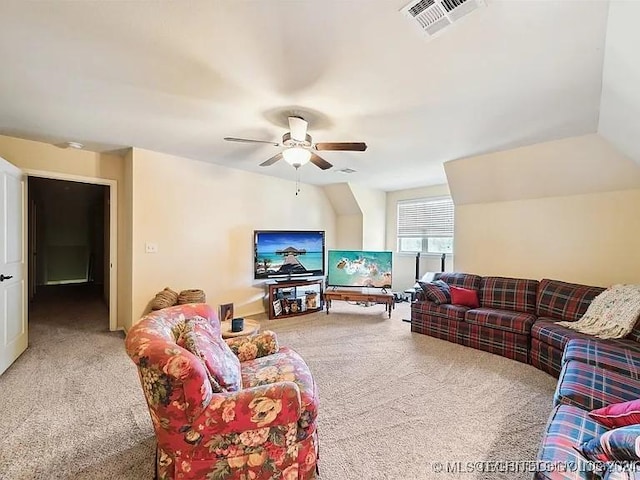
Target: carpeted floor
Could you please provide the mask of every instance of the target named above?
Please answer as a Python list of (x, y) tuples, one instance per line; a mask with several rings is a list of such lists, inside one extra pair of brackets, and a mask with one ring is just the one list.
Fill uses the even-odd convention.
[[(387, 319), (383, 306), (362, 307), (334, 301), (330, 315), (320, 313), (274, 321), (260, 317), (263, 327), (277, 331), (282, 344), (292, 346), (306, 359), (319, 386), (321, 401), (319, 425), (322, 480), (347, 479), (470, 479), (531, 478), (531, 474), (469, 474), (435, 473), (434, 462), (501, 461), (534, 460), (551, 405), (556, 380), (532, 367), (503, 358), (410, 332), (410, 325), (400, 320), (409, 316), (409, 303), (398, 304), (391, 319)], [(107, 313), (96, 294), (80, 302), (73, 292), (46, 296), (32, 308), (30, 319), (30, 347), (0, 379), (0, 479), (152, 479), (153, 473), (154, 437), (135, 368), (124, 352), (122, 333), (107, 331)]]

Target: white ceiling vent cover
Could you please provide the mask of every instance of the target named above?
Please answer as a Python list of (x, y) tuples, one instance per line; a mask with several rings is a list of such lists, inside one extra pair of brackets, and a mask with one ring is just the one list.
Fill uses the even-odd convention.
[(401, 12), (413, 21), (425, 33), (430, 37), (435, 35), (465, 16), (481, 7), (486, 6), (484, 0), (415, 0), (400, 10)]

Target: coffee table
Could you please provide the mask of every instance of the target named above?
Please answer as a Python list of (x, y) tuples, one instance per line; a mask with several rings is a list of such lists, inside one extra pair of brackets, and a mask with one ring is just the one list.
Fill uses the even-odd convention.
[(223, 338), (233, 338), (243, 336), (248, 336), (258, 332), (260, 327), (259, 322), (244, 318), (244, 327), (242, 331), (236, 332), (231, 332), (231, 321), (227, 320), (221, 322), (221, 333)]
[(324, 297), (326, 308), (326, 313), (329, 314), (329, 310), (331, 306), (332, 301), (336, 300), (338, 301), (367, 302), (385, 305), (388, 316), (390, 319), (392, 310), (395, 306), (394, 297), (392, 293), (367, 293), (344, 290), (328, 290), (324, 292)]

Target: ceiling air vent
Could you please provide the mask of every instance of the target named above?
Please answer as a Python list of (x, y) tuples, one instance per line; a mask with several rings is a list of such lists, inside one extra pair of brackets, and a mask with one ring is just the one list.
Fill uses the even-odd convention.
[(485, 5), (484, 0), (415, 0), (400, 10), (404, 15), (413, 20), (420, 29), (430, 37), (435, 35), (462, 18), (468, 14)]

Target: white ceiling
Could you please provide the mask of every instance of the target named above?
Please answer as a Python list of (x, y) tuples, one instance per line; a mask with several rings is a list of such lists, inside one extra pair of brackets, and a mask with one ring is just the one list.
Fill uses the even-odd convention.
[[(54, 143), (72, 140), (84, 143), (91, 150), (104, 151), (133, 146), (291, 179), (295, 170), (282, 161), (269, 168), (257, 165), (279, 151), (274, 147), (223, 142), (224, 135), (279, 141), (285, 130), (287, 113), (300, 113), (310, 120), (310, 133), (316, 141), (366, 141), (367, 152), (322, 152), (335, 168), (324, 172), (309, 164), (300, 170), (302, 182), (321, 184), (349, 181), (388, 191), (446, 182), (442, 163), (452, 159), (597, 131), (608, 2), (586, 0), (487, 1), (487, 8), (480, 9), (429, 42), (399, 11), (408, 0), (190, 1), (1, 1), (0, 8), (0, 133)], [(348, 175), (336, 171), (348, 167), (358, 172)]]

